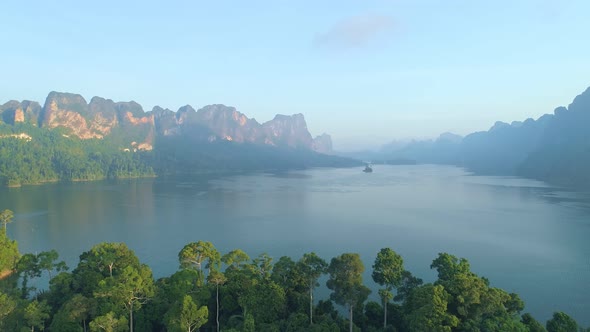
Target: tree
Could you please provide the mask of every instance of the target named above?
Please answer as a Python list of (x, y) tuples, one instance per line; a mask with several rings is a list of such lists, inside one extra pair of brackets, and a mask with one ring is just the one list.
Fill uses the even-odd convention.
[(191, 294), (195, 294), (204, 289), (198, 286), (200, 276), (198, 271), (193, 269), (183, 269), (177, 271), (170, 277), (160, 280), (159, 285), (162, 289), (163, 294), (161, 294), (162, 300), (166, 300), (170, 304), (184, 297), (184, 295)]
[(568, 315), (562, 312), (555, 312), (550, 320), (547, 321), (546, 326), (548, 332), (578, 332), (578, 325), (576, 321)]
[(273, 258), (266, 253), (262, 253), (257, 257), (253, 259), (252, 267), (258, 277), (265, 280), (269, 280), (271, 276), (273, 267), (272, 262)]
[(438, 273), (439, 280), (444, 281), (451, 280), (455, 275), (469, 273), (470, 271), (470, 266), (467, 260), (464, 258), (459, 259), (456, 257), (447, 253), (439, 253), (439, 255), (433, 262), (430, 267), (432, 269), (436, 269)]
[(219, 332), (219, 327), (220, 329), (219, 322), (219, 286), (224, 284), (227, 280), (227, 279), (223, 273), (214, 269), (216, 270), (212, 270), (208, 277), (208, 282), (216, 285), (216, 324), (217, 332)]
[(0, 212), (0, 222), (3, 226), (4, 231), (5, 235), (6, 233), (7, 224), (12, 222), (14, 215), (12, 211), (8, 209), (6, 209)]
[(52, 279), (52, 271), (55, 269), (57, 272), (66, 271), (68, 270), (66, 263), (62, 261), (55, 263), (59, 257), (59, 255), (56, 250), (52, 250), (48, 251), (45, 251), (38, 254), (38, 265), (40, 270), (44, 270), (48, 272), (49, 279)]
[(296, 268), (296, 263), (288, 256), (282, 256), (273, 266), (271, 279), (278, 284), (287, 289), (293, 288), (293, 284), (297, 282), (296, 280), (292, 280), (297, 277), (294, 275), (294, 271)]
[(198, 330), (201, 326), (207, 322), (208, 310), (206, 306), (198, 307), (194, 302), (190, 295), (185, 295), (181, 303), (179, 303), (169, 311), (166, 318), (167, 322), (168, 331), (183, 331), (192, 332)]
[(526, 326), (529, 331), (530, 332), (546, 332), (546, 330), (530, 313), (526, 313), (522, 315), (521, 319), (522, 323)]
[(371, 291), (362, 284), (362, 274), (364, 271), (364, 267), (359, 255), (354, 253), (346, 253), (332, 259), (328, 268), (328, 272), (330, 276), (326, 286), (333, 291), (329, 297), (339, 304), (347, 307), (349, 311), (349, 331), (353, 332), (353, 310), (357, 305), (361, 305), (367, 298)]
[[(47, 299), (49, 305), (53, 308), (59, 308), (69, 299), (75, 294), (77, 293), (72, 287), (73, 275), (70, 273), (65, 272), (61, 272), (52, 278), (49, 282), (49, 295)], [(79, 293), (78, 294), (83, 295)]]
[(129, 313), (129, 318), (130, 332), (133, 332), (133, 312), (137, 310), (151, 298), (154, 294), (154, 287), (152, 273), (148, 266), (142, 264), (139, 269), (129, 266), (124, 269), (116, 278), (108, 278), (100, 282), (99, 286), (99, 290), (95, 295), (98, 297), (109, 297), (123, 305)]
[[(193, 242), (185, 245), (178, 255), (181, 268), (196, 268), (200, 274), (202, 273), (202, 266), (205, 261), (207, 262), (205, 266), (209, 271), (215, 263), (220, 262), (221, 258), (220, 253), (215, 248), (211, 242), (203, 241), (196, 242)], [(204, 280), (204, 277), (201, 275), (201, 279)]]
[(404, 270), (402, 257), (390, 248), (382, 248), (377, 255), (373, 268), (372, 279), (378, 284), (386, 287), (378, 292), (383, 302), (384, 312), (384, 330), (387, 326), (387, 307), (389, 302), (393, 297), (392, 290), (400, 286), (401, 284)]
[(15, 301), (6, 294), (0, 291), (0, 330), (1, 330), (4, 318), (11, 314), (16, 308), (16, 301)]
[(80, 257), (80, 263), (89, 265), (89, 266), (102, 272), (102, 271), (109, 270), (109, 275), (107, 276), (113, 277), (113, 271), (121, 269), (130, 266), (138, 267), (140, 265), (137, 257), (132, 250), (129, 249), (125, 243), (101, 243), (96, 245), (88, 252), (83, 253)]
[(17, 241), (9, 239), (5, 231), (0, 231), (0, 274), (9, 274), (15, 267), (19, 259), (20, 255), (18, 249)]
[(128, 327), (128, 323), (125, 317), (121, 317), (117, 318), (113, 312), (110, 312), (105, 315), (97, 317), (89, 324), (90, 330), (92, 332), (121, 332), (126, 331)]
[(247, 308), (243, 305), (245, 300), (241, 299), (250, 293), (256, 282), (258, 277), (253, 270), (252, 266), (249, 262), (249, 256), (239, 248), (228, 253), (222, 257), (222, 261), (228, 266), (224, 272), (225, 277), (227, 278), (225, 290), (228, 296), (224, 296), (223, 303), (226, 309), (235, 310), (241, 307), (242, 311), (242, 317), (245, 317)]
[(313, 292), (316, 286), (319, 286), (317, 279), (323, 274), (326, 273), (328, 265), (325, 260), (324, 260), (318, 256), (313, 252), (302, 255), (304, 256), (300, 259), (297, 265), (304, 278), (305, 278), (309, 293), (309, 316), (310, 324), (313, 324)]
[(49, 313), (50, 309), (48, 305), (44, 302), (39, 302), (35, 300), (29, 303), (26, 307), (24, 313), (24, 318), (28, 326), (31, 326), (31, 331), (34, 332), (36, 327), (43, 330), (45, 321), (50, 317)]
[(448, 312), (460, 319), (459, 330), (476, 330), (499, 331), (508, 330), (517, 331), (525, 329), (524, 325), (514, 318), (524, 307), (523, 301), (515, 294), (510, 294), (498, 288), (490, 287), (487, 279), (478, 276), (469, 270), (469, 264), (466, 259), (461, 259), (443, 252), (430, 266), (437, 269), (439, 277), (435, 284), (443, 286), (450, 296), (448, 300)]
[(90, 299), (83, 296), (79, 294), (76, 294), (64, 304), (63, 309), (65, 313), (67, 313), (69, 319), (73, 321), (80, 322), (85, 332), (87, 328), (86, 322), (96, 309), (96, 303), (94, 299)]
[(74, 277), (72, 283), (75, 290), (85, 296), (92, 297), (101, 281), (107, 278), (114, 278), (121, 274), (124, 268), (128, 267), (132, 267), (139, 270), (141, 265), (135, 253), (131, 250), (123, 243), (101, 243), (96, 245), (89, 251), (82, 253), (78, 265), (72, 273)]
[(85, 331), (78, 322), (72, 319), (69, 313), (64, 310), (60, 310), (53, 314), (51, 320), (51, 324), (49, 327), (49, 331), (72, 332), (81, 332)]
[(21, 274), (22, 280), (22, 297), (27, 298), (30, 290), (35, 289), (27, 287), (28, 282), (31, 278), (40, 277), (41, 273), (38, 264), (38, 257), (33, 254), (27, 253), (20, 258), (17, 264), (17, 271)]
[(280, 320), (285, 313), (286, 303), (286, 297), (284, 289), (273, 281), (269, 280), (253, 280), (250, 285), (244, 288), (238, 298), (238, 303), (242, 309), (244, 318), (250, 313), (257, 324), (264, 323), (271, 323)]
[(413, 290), (408, 297), (404, 305), (406, 314), (405, 318), (408, 331), (413, 332), (449, 332), (458, 325), (459, 319), (453, 315), (447, 312), (447, 306), (450, 296), (441, 285), (426, 284)]
[(226, 266), (227, 264), (229, 269), (237, 269), (242, 268), (250, 261), (250, 257), (243, 251), (240, 249), (235, 249), (226, 254), (222, 256), (222, 262), (226, 264)]
[(394, 297), (394, 301), (403, 302), (414, 288), (420, 287), (423, 283), (423, 280), (419, 278), (413, 276), (410, 271), (406, 270), (402, 272), (402, 278), (401, 285), (397, 289), (397, 293)]

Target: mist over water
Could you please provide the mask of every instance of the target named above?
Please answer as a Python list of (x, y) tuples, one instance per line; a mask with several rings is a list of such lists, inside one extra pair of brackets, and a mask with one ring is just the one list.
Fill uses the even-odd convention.
[[(304, 253), (314, 251), (327, 260), (344, 252), (358, 252), (366, 263), (365, 283), (375, 289), (370, 277), (372, 263), (379, 249), (388, 246), (403, 256), (406, 269), (428, 282), (434, 280), (437, 274), (428, 267), (440, 251), (468, 259), (474, 272), (489, 279), (492, 285), (520, 295), (526, 303), (525, 310), (544, 322), (555, 311), (565, 311), (585, 326), (590, 325), (590, 288), (586, 286), (590, 277), (590, 194), (550, 187), (539, 182), (519, 178), (473, 176), (458, 168), (442, 166), (377, 166), (373, 174), (365, 174), (359, 169), (317, 169), (276, 174), (261, 174), (183, 179), (149, 179), (44, 185), (0, 190), (0, 202), (15, 212), (15, 222), (8, 226), (8, 234), (18, 241), (21, 252), (36, 252), (55, 248), (73, 269), (80, 254), (99, 242), (125, 242), (154, 272), (155, 278), (169, 275), (178, 269), (177, 254), (186, 243), (201, 240), (211, 241), (223, 253), (236, 248), (244, 249), (252, 258), (265, 251), (276, 260), (285, 254), (297, 260)], [(324, 289), (317, 297), (328, 297)]]

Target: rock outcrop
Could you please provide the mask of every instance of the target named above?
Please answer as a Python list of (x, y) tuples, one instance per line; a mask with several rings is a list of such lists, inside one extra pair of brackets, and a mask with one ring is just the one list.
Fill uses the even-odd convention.
[(277, 146), (284, 146), (296, 148), (314, 149), (313, 139), (307, 128), (306, 122), (302, 114), (295, 114), (291, 116), (282, 115), (278, 114), (273, 120), (267, 122), (262, 125), (268, 141), (268, 143)]
[(197, 111), (189, 105), (183, 106), (176, 112), (156, 106), (147, 114), (140, 105), (134, 101), (126, 102), (118, 102), (100, 97), (93, 97), (89, 103), (79, 94), (55, 92), (49, 94), (42, 108), (39, 103), (28, 101), (10, 101), (0, 106), (0, 115), (3, 122), (10, 124), (25, 122), (41, 127), (50, 129), (61, 128), (65, 135), (77, 137), (81, 139), (108, 139), (125, 149), (144, 150), (151, 150), (158, 136), (175, 136), (200, 143), (223, 141), (313, 150), (324, 153), (331, 153), (332, 145), (330, 136), (325, 134), (313, 139), (309, 132), (303, 114), (289, 115), (277, 115), (274, 119), (262, 124), (231, 107), (220, 104), (208, 105)]
[(251, 143), (260, 144), (264, 142), (264, 134), (261, 125), (255, 120), (249, 118), (234, 108), (219, 104), (215, 104), (206, 106), (198, 110), (195, 115), (195, 122), (200, 125), (208, 128), (215, 136), (218, 139), (240, 143)]
[(329, 135), (319, 136), (317, 142), (313, 139), (307, 128), (305, 120), (302, 114), (296, 114), (292, 116), (278, 115), (272, 120), (262, 124), (238, 111), (234, 108), (219, 104), (205, 106), (197, 111), (189, 105), (183, 106), (176, 112), (156, 106), (152, 112), (155, 117), (156, 130), (159, 135), (167, 136), (182, 135), (194, 139), (210, 142), (220, 140), (230, 141), (240, 143), (261, 144), (281, 147), (302, 148), (324, 153), (331, 151), (331, 139)]
[(38, 119), (42, 109), (39, 103), (37, 102), (25, 100), (21, 102), (12, 100), (0, 106), (0, 118), (2, 122), (13, 125), (17, 123), (25, 122), (30, 123), (36, 126), (38, 125)]
[(134, 102), (122, 102), (116, 103), (112, 100), (94, 96), (88, 104), (81, 95), (68, 93), (51, 92), (47, 98), (40, 117), (40, 126), (51, 129), (56, 128), (62, 128), (72, 135), (82, 139), (89, 139), (93, 138), (100, 139), (110, 136), (118, 143), (129, 146), (135, 141), (138, 149), (151, 150), (154, 138), (154, 118), (144, 113), (140, 105)]
[(332, 154), (333, 152), (333, 146), (331, 136), (325, 133), (321, 135), (314, 138), (313, 143), (313, 149), (318, 152), (320, 153), (327, 154)]

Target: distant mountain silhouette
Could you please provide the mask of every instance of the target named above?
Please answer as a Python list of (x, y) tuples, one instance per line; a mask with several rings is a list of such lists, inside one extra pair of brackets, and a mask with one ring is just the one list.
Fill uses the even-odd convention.
[(408, 160), (414, 160), (420, 163), (451, 164), (455, 164), (458, 158), (460, 143), (463, 138), (458, 135), (450, 133), (444, 133), (434, 140), (414, 140), (404, 144), (397, 142), (393, 144), (389, 144), (383, 147), (382, 152), (388, 157), (385, 159)]
[(455, 135), (443, 134), (437, 140), (415, 141), (385, 152), (388, 158), (403, 158), (412, 159), (420, 163), (451, 164), (461, 166), (478, 174), (515, 175), (538, 179), (558, 184), (584, 186), (590, 185), (590, 87), (576, 98), (568, 107), (558, 107), (553, 114), (546, 114), (536, 120), (528, 119), (522, 122), (518, 121), (510, 123), (496, 122), (488, 131), (476, 132), (468, 135), (462, 139)]
[(517, 169), (517, 174), (563, 184), (574, 185), (590, 185), (590, 87), (585, 92), (575, 98), (568, 108), (562, 107), (555, 109), (554, 115), (542, 117), (541, 121), (544, 125), (544, 130), (538, 141), (535, 149), (531, 151)]

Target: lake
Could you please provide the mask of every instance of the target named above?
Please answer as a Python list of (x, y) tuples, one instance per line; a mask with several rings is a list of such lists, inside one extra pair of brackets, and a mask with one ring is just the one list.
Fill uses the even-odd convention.
[[(15, 222), (8, 226), (9, 235), (19, 241), (21, 253), (56, 249), (71, 268), (75, 266), (80, 254), (100, 242), (125, 242), (146, 263), (152, 267), (155, 277), (170, 276), (178, 267), (177, 254), (186, 243), (201, 240), (211, 241), (223, 253), (236, 248), (244, 249), (252, 258), (264, 251), (276, 259), (285, 254), (297, 259), (304, 253), (314, 251), (326, 260), (345, 252), (359, 252), (366, 265), (365, 284), (375, 287), (370, 278), (371, 266), (380, 248), (389, 247), (403, 256), (406, 269), (427, 281), (433, 281), (437, 274), (428, 267), (440, 251), (468, 259), (474, 272), (489, 279), (492, 285), (520, 295), (526, 304), (525, 310), (544, 323), (556, 311), (565, 311), (585, 326), (590, 326), (590, 195), (548, 186), (540, 182), (518, 178), (474, 176), (459, 168), (429, 165), (387, 166), (376, 165), (372, 174), (364, 174), (360, 168), (340, 169), (315, 169), (277, 174), (259, 174), (183, 179), (150, 179), (54, 184), (0, 189), (0, 209), (9, 208), (15, 212)], [(327, 297), (327, 290), (322, 290), (318, 297)]]

